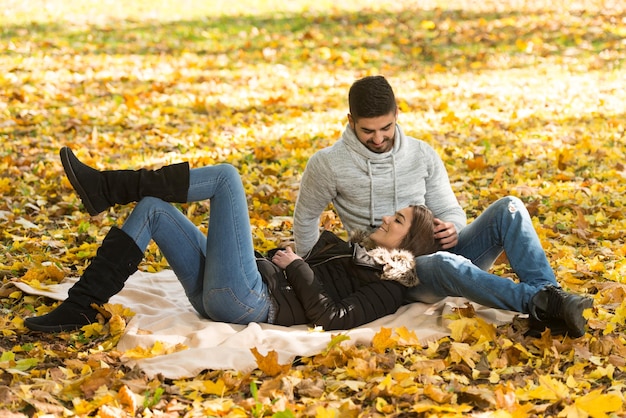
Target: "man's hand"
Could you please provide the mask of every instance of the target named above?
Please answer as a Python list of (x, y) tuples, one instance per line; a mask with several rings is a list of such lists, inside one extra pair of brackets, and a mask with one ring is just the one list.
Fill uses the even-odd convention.
[(284, 269), (292, 262), (297, 259), (301, 259), (303, 258), (294, 253), (290, 246), (284, 250), (280, 250), (276, 252), (272, 258), (272, 262), (282, 269)]
[(458, 242), (458, 235), (455, 227), (453, 223), (449, 222), (445, 222), (435, 217), (434, 237), (440, 244), (442, 249), (448, 249), (452, 248), (456, 246)]

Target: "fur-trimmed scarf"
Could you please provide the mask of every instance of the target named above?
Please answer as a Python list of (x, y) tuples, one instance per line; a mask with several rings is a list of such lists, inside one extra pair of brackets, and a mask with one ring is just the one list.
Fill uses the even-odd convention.
[(420, 283), (415, 270), (415, 258), (410, 251), (401, 249), (394, 249), (390, 250), (376, 245), (369, 237), (369, 234), (364, 231), (356, 231), (350, 235), (350, 242), (357, 244), (366, 250), (367, 255), (377, 264), (384, 268), (380, 279), (395, 281), (407, 287), (413, 287)]

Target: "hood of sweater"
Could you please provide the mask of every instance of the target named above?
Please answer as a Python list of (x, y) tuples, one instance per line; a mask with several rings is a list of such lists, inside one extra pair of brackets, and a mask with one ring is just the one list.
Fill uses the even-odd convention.
[(362, 143), (360, 141), (351, 127), (347, 124), (342, 134), (341, 138), (349, 149), (362, 157), (366, 160), (375, 161), (389, 161), (390, 158), (399, 152), (406, 138), (402, 130), (398, 124), (395, 125), (394, 142), (392, 149), (384, 153), (376, 153), (370, 150)]
[(350, 241), (355, 244), (354, 255), (355, 262), (366, 265), (376, 264), (382, 268), (381, 279), (395, 281), (407, 287), (412, 287), (420, 283), (415, 270), (415, 258), (411, 252), (407, 250), (397, 249), (390, 250), (385, 248), (376, 246), (369, 237), (369, 234), (364, 231), (357, 231), (351, 235)]
[(396, 163), (396, 157), (406, 139), (405, 135), (398, 124), (395, 125), (395, 130), (393, 147), (390, 151), (383, 153), (376, 153), (368, 149), (358, 138), (349, 123), (344, 130), (341, 138), (345, 145), (354, 155), (355, 164), (366, 173), (368, 174), (370, 181), (370, 228), (376, 228), (375, 220), (374, 207), (375, 195), (372, 166), (378, 164), (384, 164), (391, 165), (393, 171), (394, 209), (395, 213), (398, 209), (398, 201), (397, 178), (395, 173)]

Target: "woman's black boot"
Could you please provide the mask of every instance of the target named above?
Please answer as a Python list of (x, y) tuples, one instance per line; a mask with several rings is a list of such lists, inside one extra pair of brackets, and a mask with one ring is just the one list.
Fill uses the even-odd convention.
[(530, 305), (530, 314), (535, 323), (544, 324), (549, 328), (554, 324), (555, 328), (560, 328), (558, 333), (562, 333), (563, 325), (567, 329), (566, 334), (573, 338), (577, 338), (584, 335), (587, 322), (583, 315), (584, 310), (593, 306), (593, 299), (577, 295), (567, 292), (556, 286), (547, 286), (535, 294), (531, 300)]
[(187, 162), (165, 166), (157, 170), (121, 170), (99, 171), (81, 162), (68, 147), (63, 147), (60, 151), (60, 157), (66, 174), (73, 187), (80, 197), (89, 214), (94, 216), (116, 204), (125, 204), (139, 200), (143, 197), (150, 196), (156, 197), (166, 201), (182, 203), (186, 202), (189, 186), (189, 166)]
[(38, 317), (32, 317), (25, 319), (25, 326), (33, 331), (55, 332), (75, 330), (96, 321), (97, 310), (93, 308), (92, 304), (101, 305), (108, 302), (109, 298), (120, 291), (128, 277), (135, 272), (144, 255), (142, 250), (137, 246), (134, 240), (119, 228), (112, 227), (104, 239), (95, 256), (80, 278), (68, 291), (68, 298), (55, 309), (49, 313)]

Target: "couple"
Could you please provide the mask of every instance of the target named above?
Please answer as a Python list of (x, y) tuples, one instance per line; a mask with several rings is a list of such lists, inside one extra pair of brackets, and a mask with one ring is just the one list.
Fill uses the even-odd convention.
[[(295, 213), (294, 234), (300, 257), (290, 249), (276, 251), (269, 260), (254, 253), (246, 200), (239, 175), (233, 166), (225, 165), (190, 169), (186, 163), (163, 167), (156, 171), (98, 171), (81, 163), (67, 147), (60, 151), (65, 172), (91, 215), (117, 204), (139, 201), (121, 229), (111, 228), (94, 258), (62, 304), (49, 314), (24, 320), (29, 329), (47, 332), (76, 329), (95, 320), (97, 312), (90, 305), (104, 303), (123, 288), (125, 280), (136, 270), (151, 239), (157, 243), (181, 283), (192, 305), (202, 316), (218, 321), (238, 323), (267, 322), (280, 325), (313, 324), (328, 330), (353, 328), (394, 312), (407, 300), (433, 301), (448, 296), (462, 296), (487, 306), (527, 313), (536, 332), (550, 326), (553, 332), (578, 337), (585, 333), (583, 310), (592, 306), (592, 300), (562, 291), (556, 282), (524, 205), (512, 196), (498, 201), (466, 229), (465, 216), (452, 194), (444, 167), (433, 150), (422, 142), (405, 136), (396, 124), (397, 110), (392, 89), (383, 77), (366, 77), (351, 86), (349, 124), (337, 144), (314, 155), (305, 170)], [(350, 193), (331, 178), (322, 166), (347, 151), (361, 154), (370, 182), (369, 195), (353, 197), (359, 209), (349, 212)], [(304, 226), (314, 224), (320, 211), (333, 200), (344, 224), (353, 234), (349, 243), (326, 231), (312, 244), (301, 237)], [(380, 217), (379, 192), (390, 189), (396, 194), (406, 175), (407, 156), (423, 159), (417, 190), (408, 189), (417, 196), (403, 196), (407, 189), (402, 187), (398, 196), (393, 196), (394, 206), (409, 199), (420, 200)], [(206, 236), (169, 202), (188, 202), (211, 199), (209, 230)], [(521, 282), (517, 283), (488, 273), (478, 266), (488, 267), (504, 249)], [(394, 165), (391, 171), (378, 163), (377, 156), (391, 157)], [(344, 170), (352, 184), (358, 180), (358, 170)], [(379, 182), (392, 171), (393, 188)], [(479, 256), (464, 254), (464, 249), (471, 247)], [(359, 218), (359, 210), (369, 212)], [(469, 239), (473, 246), (461, 245)]]

